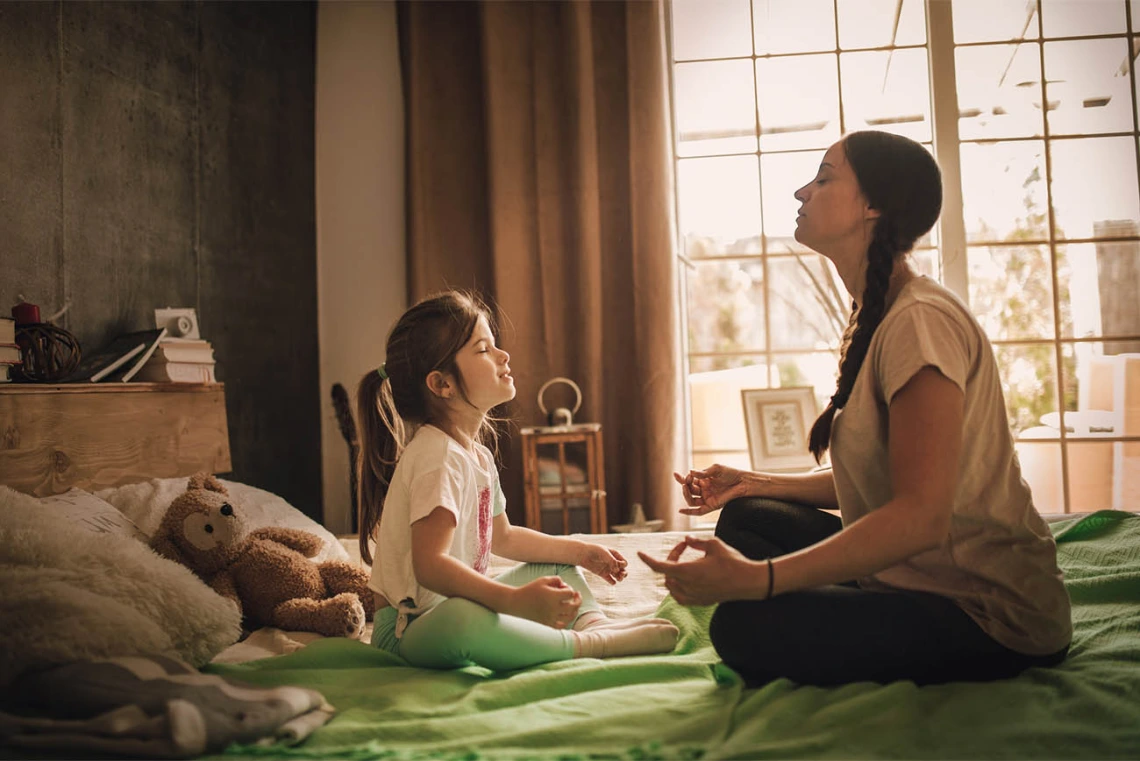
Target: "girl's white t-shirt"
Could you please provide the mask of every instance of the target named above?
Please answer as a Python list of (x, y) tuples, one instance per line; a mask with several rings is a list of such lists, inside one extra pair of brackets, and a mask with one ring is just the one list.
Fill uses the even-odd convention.
[(419, 585), (413, 571), (411, 525), (441, 507), (453, 513), (456, 525), (449, 554), (480, 573), (486, 573), (490, 561), (493, 518), (505, 511), (505, 501), (491, 452), (484, 445), (476, 444), (474, 453), (468, 451), (446, 433), (432, 425), (423, 425), (415, 433), (399, 459), (381, 512), (369, 587), (382, 595), (403, 614), (425, 612), (444, 600), (442, 596)]

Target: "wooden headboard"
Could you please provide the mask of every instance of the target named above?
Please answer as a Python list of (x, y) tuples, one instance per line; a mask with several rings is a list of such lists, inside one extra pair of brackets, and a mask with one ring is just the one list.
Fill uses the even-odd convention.
[(76, 486), (90, 491), (154, 478), (185, 476), (204, 470), (214, 473), (229, 473), (231, 467), (223, 384), (131, 383), (49, 385), (45, 384), (0, 384), (0, 484), (37, 496), (55, 495)]

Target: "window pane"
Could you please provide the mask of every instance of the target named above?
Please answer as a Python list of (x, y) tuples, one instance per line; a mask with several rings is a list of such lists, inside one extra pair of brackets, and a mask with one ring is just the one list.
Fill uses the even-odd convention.
[(1041, 14), (1043, 34), (1046, 38), (1081, 36), (1120, 33), (1127, 32), (1124, 0), (1041, 0)]
[(742, 253), (760, 253), (759, 238), (761, 233), (757, 157), (752, 156), (693, 159), (678, 161), (678, 190), (681, 233), (687, 255), (693, 258)]
[[(1140, 108), (1140, 74), (1136, 73), (1137, 56), (1140, 55), (1140, 37), (1133, 37), (1131, 43), (1131, 65), (1134, 72), (1133, 76), (1134, 84), (1133, 98), (1134, 106)], [(1135, 8), (1133, 18), (1140, 24), (1140, 20), (1136, 14), (1140, 12), (1140, 3)]]
[(679, 156), (755, 152), (757, 148), (755, 102), (753, 71), (750, 59), (741, 60), (677, 64), (674, 69), (674, 94)]
[(1132, 137), (1056, 140), (1050, 143), (1055, 232), (1058, 238), (1082, 238), (1117, 234), (1128, 225), (1140, 223), (1140, 198), (1138, 194), (1135, 143)]
[[(1108, 342), (1101, 344), (1076, 344), (1064, 347), (1066, 359), (1066, 388), (1074, 388), (1073, 393), (1066, 393), (1066, 411), (1064, 423), (1069, 438), (1092, 439), (1140, 435), (1140, 405), (1130, 393), (1140, 375), (1140, 354), (1113, 353)], [(1106, 508), (1125, 509), (1128, 503), (1135, 504), (1140, 494), (1140, 443), (1089, 441), (1070, 445), (1070, 477), (1073, 478), (1074, 460), (1081, 460), (1077, 464), (1095, 472), (1097, 483), (1090, 484), (1088, 488), (1098, 490), (1094, 509)], [(1074, 456), (1074, 446), (1084, 447), (1080, 455)], [(1050, 421), (1054, 427), (1061, 425), (1058, 419)]]
[(930, 102), (927, 57), (925, 48), (904, 50), (845, 53), (840, 56), (842, 95), (846, 132), (870, 128), (899, 134), (921, 142), (930, 141)]
[[(706, 373), (717, 371), (757, 366), (764, 372), (760, 375), (749, 374), (750, 381), (755, 382), (759, 378), (767, 378), (768, 371), (764, 354), (749, 354), (717, 355), (702, 355), (690, 357), (689, 368), (691, 373)], [(764, 387), (763, 383), (755, 386), (747, 386), (747, 388), (755, 388)]]
[(960, 157), (964, 206), (964, 219), (968, 241), (975, 242), (1042, 240), (1048, 237), (1048, 202), (1045, 179), (1044, 144), (1038, 140), (987, 144), (963, 144), (960, 149)]
[[(939, 250), (935, 248), (927, 249), (916, 249), (911, 254), (911, 263), (917, 273), (925, 276), (937, 281), (941, 282), (941, 260)], [(937, 224), (932, 232), (933, 234), (938, 228)]]
[[(1116, 410), (1115, 387), (1117, 365), (1125, 360), (1113, 355), (1104, 355), (1105, 345), (1100, 343), (1080, 343), (1062, 345), (1065, 368), (1065, 410), (1064, 423), (1068, 437), (1091, 438), (1125, 435), (1123, 428), (1123, 410)], [(1059, 414), (1046, 415), (1045, 423), (1056, 430), (1060, 424)]]
[(969, 285), (969, 299), (970, 307), (991, 340), (1054, 338), (1052, 283), (1048, 246), (1001, 246), (997, 247), (968, 247)]
[(959, 44), (965, 43), (1034, 38), (1038, 37), (1038, 26), (1036, 16), (1036, 3), (1023, 0), (953, 0), (952, 10), (955, 42)]
[[(1099, 442), (1094, 439), (1123, 435), (1124, 411), (1114, 409), (1114, 370), (1119, 358), (1103, 355), (1103, 346), (1095, 344), (1068, 344), (1062, 346), (1065, 386), (1064, 424), (1068, 438), (1087, 440), (1068, 443), (1070, 491), (1070, 510), (1075, 511), (1089, 511), (1111, 507), (1113, 502), (1114, 448), (1118, 446), (1110, 442)], [(1043, 422), (1055, 431), (1059, 431), (1061, 419), (1058, 414), (1045, 415)]]
[(847, 322), (849, 310), (848, 300), (842, 284), (830, 263), (819, 254), (806, 254), (769, 258), (769, 314), (773, 349), (837, 349)]
[(1040, 58), (1038, 45), (1022, 43), (1014, 45), (991, 45), (957, 48), (955, 52), (957, 88), (959, 105), (959, 133), (962, 140), (1038, 136), (1043, 134), (1040, 79)]
[[(1061, 482), (1062, 464), (1059, 442), (1035, 441), (1035, 434), (1015, 443), (1015, 448), (1021, 468), (1022, 476), (1030, 488), (1034, 505), (1040, 513), (1065, 513), (1064, 506), (1063, 486)], [(1042, 437), (1048, 432), (1043, 430)]]
[(1028, 345), (999, 345), (995, 347), (1011, 429), (1016, 435), (1042, 425), (1042, 415), (1056, 411), (1056, 365), (1053, 345), (1044, 343)]
[(1128, 54), (1126, 39), (1104, 39), (1046, 43), (1044, 47), (1047, 95), (1049, 102), (1048, 122), (1051, 134), (1084, 134), (1131, 131), (1133, 127), (1133, 111), (1128, 67), (1124, 64)]
[(761, 156), (762, 197), (764, 216), (764, 228), (768, 253), (782, 253), (794, 250), (809, 251), (806, 247), (794, 240), (797, 212), (801, 203), (794, 198), (794, 192), (814, 178), (824, 154), (823, 150), (803, 152), (767, 154)]
[(923, 45), (926, 41), (926, 24), (923, 0), (902, 0), (901, 12), (896, 19), (899, 8), (898, 0), (838, 0), (839, 36), (840, 47), (844, 49), (879, 47), (894, 45)]
[(691, 352), (732, 352), (761, 350), (765, 348), (763, 268), (761, 259), (697, 261), (695, 271), (689, 273), (687, 279), (689, 344)]
[(768, 388), (768, 368), (761, 358), (746, 358), (749, 364), (727, 369), (716, 369), (691, 372), (689, 376), (692, 423), (692, 449), (723, 451), (738, 450), (747, 452), (748, 444), (743, 415), (742, 389)]
[(825, 55), (795, 56), (756, 60), (757, 85), (761, 134), (759, 147), (763, 151), (770, 151), (806, 148), (826, 148), (839, 138), (839, 102), (836, 55), (832, 54)]
[(834, 50), (836, 43), (835, 37), (834, 8), (832, 0), (753, 0), (753, 21), (755, 29), (755, 50), (758, 55), (773, 53), (799, 53)]
[[(1064, 337), (1096, 337), (1114, 335), (1140, 336), (1140, 301), (1137, 297), (1140, 286), (1140, 241), (1073, 244), (1058, 246), (1058, 262), (1066, 265), (1058, 272), (1062, 297), (1061, 308), (1067, 318), (1062, 325)], [(1109, 353), (1140, 352), (1140, 340), (1112, 342), (1107, 344)], [(1132, 224), (1132, 235), (1139, 231)]]
[(751, 55), (752, 49), (749, 31), (751, 26), (749, 0), (673, 0), (671, 5), (673, 38), (673, 52), (675, 60), (686, 60), (710, 58), (724, 58)]
[(1067, 443), (1069, 484), (1069, 512), (1092, 512), (1112, 507), (1114, 459), (1114, 447), (1121, 445), (1108, 442), (1078, 441)]
[[(1071, 343), (1061, 344), (1061, 374), (1065, 377), (1064, 389), (1061, 394), (1062, 404), (1061, 409), (1065, 410), (1065, 433), (1080, 433), (1088, 437), (1090, 430), (1089, 416), (1078, 415), (1076, 411), (1081, 395), (1081, 384), (1077, 382), (1077, 354), (1087, 355), (1090, 350), (1097, 350), (1088, 344), (1080, 345), (1080, 352), (1077, 351), (1077, 346)], [(1041, 422), (1056, 429), (1060, 426), (1060, 415), (1054, 414), (1042, 415)], [(1093, 430), (1105, 426), (1092, 425)]]
[[(1107, 336), (1129, 335), (1134, 336), (1140, 335), (1140, 299), (1136, 298), (1140, 286), (1140, 242), (1129, 241), (1120, 243), (1095, 243), (1102, 333)], [(1140, 340), (1135, 339), (1123, 341), (1107, 341), (1104, 345), (1106, 354), (1140, 353)], [(1137, 430), (1131, 435), (1140, 435), (1140, 419), (1137, 419)]]
[[(773, 358), (774, 365), (769, 369), (762, 356), (722, 358), (693, 357), (689, 378), (692, 419), (692, 443), (695, 459), (702, 453), (709, 458), (705, 463), (719, 462), (730, 465), (729, 453), (741, 453), (745, 457), (743, 468), (751, 467), (747, 457), (747, 435), (744, 424), (742, 390), (797, 386), (815, 386), (817, 410), (822, 410), (834, 388), (837, 371), (837, 355), (831, 351), (798, 355), (779, 355)], [(722, 366), (725, 359), (731, 359), (731, 366)]]
[(838, 374), (838, 352), (828, 351), (797, 354), (780, 354), (773, 357), (778, 383), (774, 384), (779, 387), (809, 386), (814, 388), (817, 408), (820, 413), (826, 406), (831, 395), (835, 393)]

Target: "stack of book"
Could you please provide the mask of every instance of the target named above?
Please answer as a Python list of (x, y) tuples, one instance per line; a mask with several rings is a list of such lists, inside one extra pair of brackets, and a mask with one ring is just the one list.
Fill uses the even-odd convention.
[(139, 381), (168, 382), (216, 383), (214, 349), (208, 341), (200, 339), (166, 337), (159, 342), (156, 350), (142, 368), (136, 377)]
[(12, 368), (21, 364), (21, 356), (19, 348), (15, 341), (15, 320), (10, 317), (0, 317), (0, 382), (10, 382), (12, 375)]

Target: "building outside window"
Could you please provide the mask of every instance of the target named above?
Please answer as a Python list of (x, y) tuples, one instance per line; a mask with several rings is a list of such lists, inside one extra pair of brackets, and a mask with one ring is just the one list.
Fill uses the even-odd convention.
[(741, 390), (812, 386), (820, 410), (834, 390), (839, 349), (851, 307), (831, 264), (793, 240), (797, 203), (791, 193), (813, 177), (825, 149), (847, 131), (881, 128), (926, 144), (944, 169), (945, 198), (942, 219), (912, 255), (917, 270), (944, 283), (966, 301), (994, 342), (1019, 458), (1041, 512), (1073, 512), (1134, 505), (1140, 497), (1140, 191), (1137, 180), (1137, 10), (1128, 0), (672, 0), (669, 6), (678, 233), (692, 465), (750, 465)]

